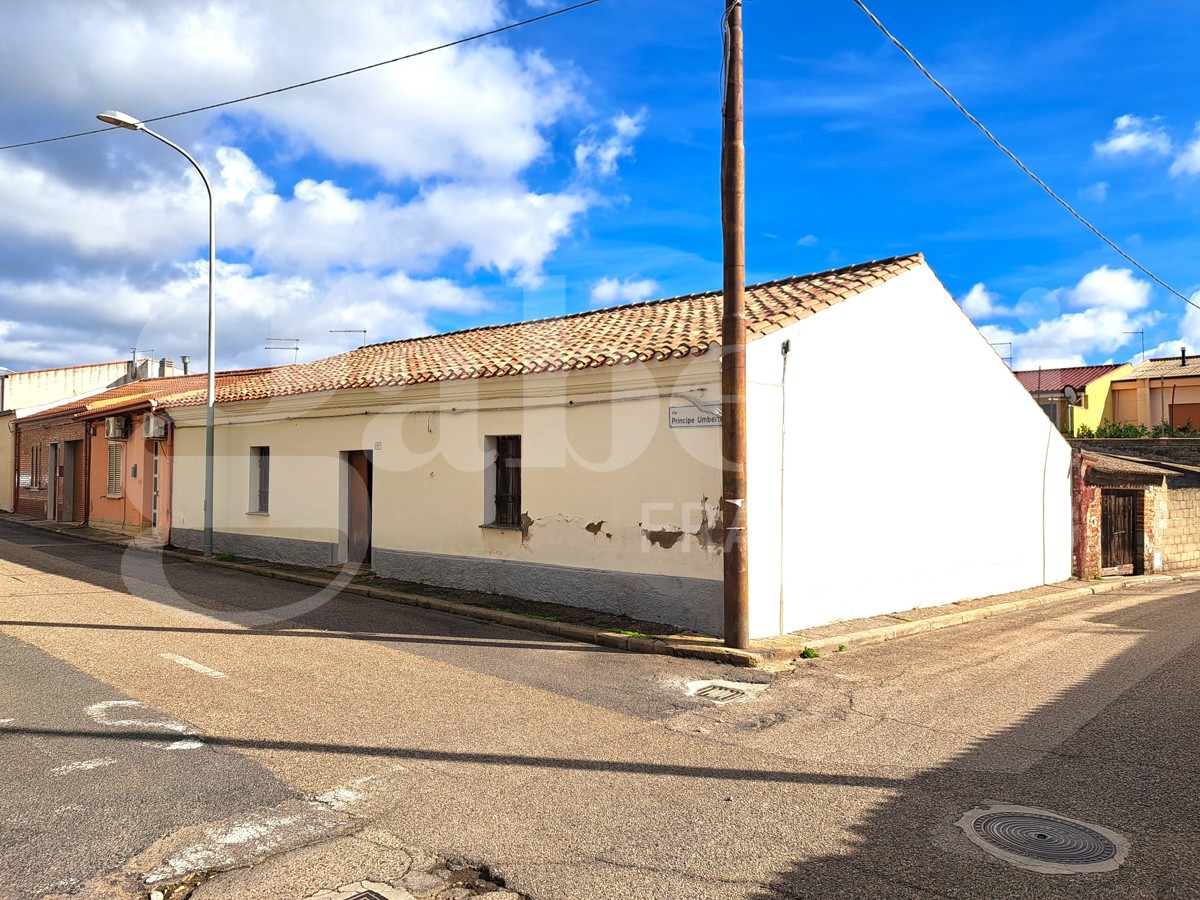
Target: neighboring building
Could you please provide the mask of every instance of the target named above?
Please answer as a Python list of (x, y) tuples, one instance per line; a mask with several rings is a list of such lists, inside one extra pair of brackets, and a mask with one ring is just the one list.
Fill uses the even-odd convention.
[[(160, 360), (145, 359), (102, 363), (0, 374), (0, 415), (12, 414), (6, 423), (11, 435), (15, 430), (14, 420), (65, 405), (70, 401), (80, 400), (137, 380), (157, 376), (168, 377), (182, 373), (168, 357)], [(0, 510), (12, 512), (16, 507), (16, 496), (21, 490), (14, 484), (17, 474), (11, 445), (8, 452), (3, 452), (4, 439), (0, 439), (0, 490)], [(26, 484), (26, 508), (45, 507), (46, 497), (41, 495), (36, 502), (31, 499), (30, 492), (51, 489), (47, 474), (45, 486), (41, 488)], [(48, 458), (26, 460), (26, 464), (38, 464), (48, 472)], [(71, 428), (71, 438), (58, 438), (64, 443), (80, 440), (76, 428)], [(74, 452), (65, 446), (60, 452)]]
[[(169, 538), (173, 426), (169, 414), (159, 408), (177, 396), (205, 390), (205, 374), (139, 380), (17, 420), (15, 425), (18, 474), (16, 487), (18, 512), (43, 519), (87, 525), (133, 535), (147, 534), (164, 542)], [(241, 374), (218, 373), (218, 384)]]
[[(214, 517), (216, 550), (311, 566), (366, 559), (381, 576), (572, 604), (720, 633), (722, 619), (720, 367), (721, 296), (717, 292), (369, 346), (318, 362), (283, 366), (219, 391)], [(752, 636), (767, 636), (835, 620), (1003, 592), (1064, 579), (1070, 574), (1070, 450), (918, 254), (748, 287), (749, 568)], [(204, 407), (199, 393), (169, 403), (176, 428), (172, 543), (199, 548), (203, 521)], [(988, 417), (948, 414), (944, 396), (927, 386), (942, 383), (954, 371), (957, 393), (990, 410)], [(901, 370), (893, 364), (896, 333), (921, 342)]]
[(1073, 574), (1081, 578), (1096, 578), (1105, 575), (1165, 572), (1200, 568), (1200, 441), (1193, 439), (1094, 439), (1074, 441), (1073, 463), (1074, 541)]
[(1015, 376), (1061, 433), (1068, 436), (1076, 434), (1082, 426), (1094, 430), (1106, 419), (1112, 421), (1116, 419), (1113, 400), (1110, 393), (1111, 382), (1128, 374), (1133, 367), (1129, 363), (1014, 371)]
[(1179, 356), (1146, 360), (1114, 379), (1111, 383), (1114, 421), (1143, 425), (1149, 429), (1166, 422), (1176, 429), (1190, 424), (1193, 429), (1200, 430), (1200, 359), (1187, 353), (1185, 348)]

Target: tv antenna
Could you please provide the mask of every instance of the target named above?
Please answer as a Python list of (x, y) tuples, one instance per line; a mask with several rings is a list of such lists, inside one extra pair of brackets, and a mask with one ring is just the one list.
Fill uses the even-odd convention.
[(365, 346), (367, 342), (367, 329), (331, 329), (328, 333), (347, 333), (362, 334), (362, 340), (360, 347)]
[(298, 338), (279, 338), (269, 337), (265, 339), (270, 342), (264, 349), (271, 351), (281, 350), (294, 352), (294, 357), (293, 364), (298, 363), (298, 358), (301, 340)]
[(1145, 361), (1145, 352), (1144, 329), (1140, 330), (1123, 332), (1123, 334), (1131, 335), (1136, 334), (1141, 336), (1141, 361)]

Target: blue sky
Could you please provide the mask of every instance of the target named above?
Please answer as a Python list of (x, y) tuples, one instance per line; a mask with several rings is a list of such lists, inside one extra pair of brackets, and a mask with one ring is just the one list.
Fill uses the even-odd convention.
[[(721, 2), (605, 0), (591, 7), (498, 37), (306, 89), (154, 125), (198, 156), (218, 195), (218, 365), (233, 368), (291, 361), (292, 354), (265, 351), (266, 337), (299, 337), (302, 361), (349, 349), (356, 339), (329, 330), (366, 328), (374, 341), (717, 288), (721, 280), (718, 182)], [(996, 150), (890, 45), (852, 1), (749, 0), (745, 5), (748, 278), (755, 282), (919, 250), (991, 341), (1010, 342), (1019, 368), (1134, 359), (1144, 342), (1151, 356), (1200, 347), (1200, 317), (1099, 242)], [(948, 87), (1045, 181), (1149, 269), (1189, 296), (1198, 291), (1196, 214), (1200, 200), (1200, 103), (1194, 90), (1200, 9), (1182, 0), (997, 4), (986, 8), (918, 0), (873, 0), (869, 5)], [(125, 357), (132, 346), (199, 360), (205, 355), (205, 195), (183, 158), (144, 135), (118, 132), (0, 152), (0, 364), (15, 370)], [(102, 108), (149, 118), (367, 64), (554, 8), (543, 0), (319, 3), (23, 2), (7, 7), (0, 145), (89, 129)], [(897, 357), (938, 352), (916, 332), (896, 336)]]

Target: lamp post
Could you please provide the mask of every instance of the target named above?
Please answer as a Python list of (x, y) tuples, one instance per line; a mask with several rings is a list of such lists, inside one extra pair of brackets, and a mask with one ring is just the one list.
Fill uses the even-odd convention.
[(134, 131), (143, 131), (182, 154), (198, 172), (208, 193), (209, 207), (208, 321), (207, 377), (206, 400), (207, 410), (206, 431), (203, 556), (213, 557), (213, 510), (215, 431), (215, 315), (214, 292), (215, 244), (215, 221), (213, 195), (210, 183), (197, 161), (183, 148), (147, 127), (144, 123), (124, 113), (113, 110), (107, 110), (96, 115), (99, 120), (108, 124)]

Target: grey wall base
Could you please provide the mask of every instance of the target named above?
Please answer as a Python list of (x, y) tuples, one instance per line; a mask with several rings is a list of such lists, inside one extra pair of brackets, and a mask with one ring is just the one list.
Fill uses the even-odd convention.
[[(238, 533), (214, 532), (213, 537), (214, 553), (229, 552), (241, 557), (319, 568), (337, 563), (338, 546), (334, 543), (299, 540)], [(196, 529), (172, 528), (170, 538), (172, 544), (185, 549), (201, 550), (203, 546), (203, 531)]]
[(381, 576), (417, 583), (518, 597), (524, 599), (568, 605), (625, 615), (647, 621), (668, 624), (718, 636), (723, 631), (723, 586), (720, 581), (559, 566), (507, 560), (374, 549), (373, 568)]

